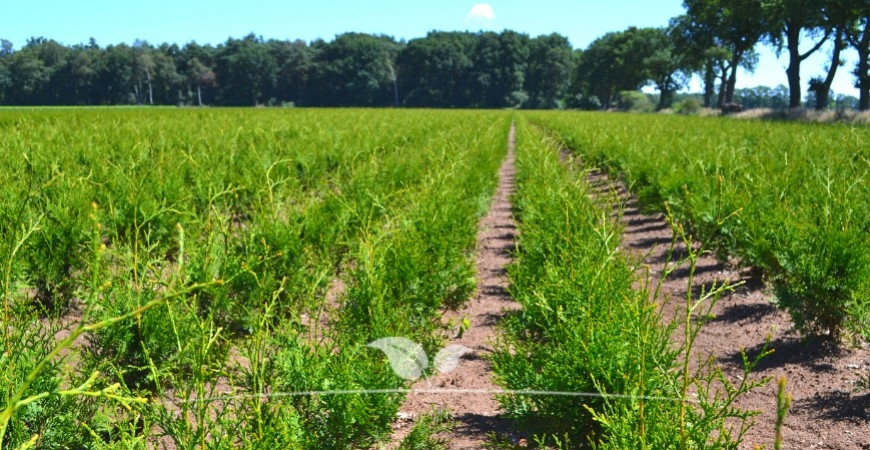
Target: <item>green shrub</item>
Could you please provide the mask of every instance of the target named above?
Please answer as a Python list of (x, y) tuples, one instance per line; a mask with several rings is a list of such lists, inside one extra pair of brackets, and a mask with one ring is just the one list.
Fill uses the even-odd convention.
[(697, 98), (690, 97), (674, 105), (674, 111), (679, 114), (684, 115), (699, 115), (703, 107), (702, 101)]
[(623, 111), (641, 113), (647, 113), (655, 111), (655, 106), (643, 92), (637, 91), (623, 91), (619, 93), (619, 109)]

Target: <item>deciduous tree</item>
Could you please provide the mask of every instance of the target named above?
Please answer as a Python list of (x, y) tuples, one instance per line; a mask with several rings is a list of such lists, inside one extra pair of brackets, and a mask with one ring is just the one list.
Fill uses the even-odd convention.
[(762, 0), (683, 0), (690, 26), (698, 30), (702, 34), (709, 34), (713, 40), (712, 50), (725, 49), (728, 53), (728, 57), (719, 61), (718, 69), (721, 82), (719, 106), (733, 102), (738, 67), (743, 67), (750, 70), (754, 68), (754, 47), (768, 31), (769, 21)]
[(536, 37), (529, 42), (529, 57), (524, 86), (529, 98), (527, 107), (542, 109), (558, 108), (566, 94), (571, 80), (572, 58), (572, 46), (566, 37), (554, 33)]

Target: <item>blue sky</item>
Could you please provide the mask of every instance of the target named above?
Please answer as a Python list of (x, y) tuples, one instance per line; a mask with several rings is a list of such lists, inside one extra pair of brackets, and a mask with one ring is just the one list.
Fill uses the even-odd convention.
[[(452, 0), (431, 1), (361, 0), (213, 0), (209, 1), (157, 0), (134, 2), (119, 0), (34, 0), (6, 2), (0, 14), (0, 37), (10, 40), (19, 49), (29, 37), (42, 36), (69, 45), (85, 43), (92, 37), (102, 46), (141, 39), (157, 44), (167, 42), (182, 44), (189, 42), (218, 44), (230, 37), (242, 37), (252, 32), (267, 39), (331, 40), (338, 34), (351, 31), (384, 34), (407, 40), (424, 36), (429, 30), (494, 30), (511, 29), (534, 36), (556, 32), (567, 36), (576, 48), (585, 48), (591, 41), (607, 32), (621, 30), (631, 26), (665, 26), (670, 18), (683, 13), (682, 0), (612, 0), (600, 1), (578, 0), (491, 0), (483, 6), (478, 1)], [(737, 85), (744, 87), (785, 84), (785, 58), (778, 60), (771, 49), (760, 48), (762, 59), (755, 74), (739, 73)], [(858, 95), (852, 84), (851, 60), (840, 72), (833, 88), (835, 92)], [(804, 84), (812, 76), (821, 74), (826, 65), (826, 54), (820, 53), (804, 63), (802, 77)], [(851, 50), (845, 55), (854, 62)]]

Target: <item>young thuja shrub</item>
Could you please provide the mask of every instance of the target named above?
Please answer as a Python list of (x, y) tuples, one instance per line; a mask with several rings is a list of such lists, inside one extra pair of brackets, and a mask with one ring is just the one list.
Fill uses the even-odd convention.
[[(171, 364), (149, 361), (149, 371), (155, 387), (149, 404), (137, 409), (147, 422), (156, 424), (161, 433), (148, 435), (150, 430), (143, 431), (151, 444), (172, 442), (179, 448), (232, 448), (239, 440), (234, 431), (242, 418), (237, 413), (233, 396), (236, 392), (232, 376), (227, 366), (228, 358), (227, 352), (228, 342), (222, 330), (210, 316), (201, 316), (188, 314), (193, 330), (190, 336), (177, 335), (177, 328), (173, 327), (178, 348), (174, 360)], [(169, 310), (169, 318), (174, 324), (181, 315)], [(192, 297), (187, 308), (195, 310), (196, 299)]]
[(389, 433), (402, 399), (402, 394), (376, 394), (365, 391), (400, 388), (404, 383), (384, 362), (380, 353), (357, 342), (343, 341), (333, 333), (339, 341), (322, 345), (312, 346), (297, 334), (282, 332), (275, 335), (270, 346), (273, 353), (268, 359), (267, 369), (270, 392), (298, 394), (290, 396), (277, 396), (268, 400), (269, 407), (276, 404), (284, 407), (274, 409), (272, 422), (285, 423), (281, 427), (298, 427), (300, 448), (320, 448), (329, 449), (370, 447)]
[(823, 336), (836, 340), (846, 331), (857, 334), (868, 333), (867, 323), (870, 316), (870, 292), (867, 281), (870, 276), (870, 253), (866, 250), (870, 246), (863, 235), (850, 230), (837, 230), (829, 228), (798, 227), (788, 239), (781, 241), (776, 251), (780, 269), (771, 275), (777, 303), (791, 315), (797, 329), (806, 335)]
[(26, 276), (33, 284), (35, 299), (42, 312), (60, 314), (68, 307), (78, 283), (78, 278), (85, 266), (87, 243), (87, 221), (77, 205), (49, 203), (44, 206), (40, 229), (35, 233), (22, 255), (26, 261)]
[[(98, 317), (101, 301), (111, 284), (106, 265), (106, 248), (101, 239), (101, 226), (96, 220), (96, 204), (91, 219), (93, 224), (90, 241), (91, 255), (87, 283), (81, 290), (82, 304), (81, 317), (68, 326), (66, 336), (54, 341), (54, 333), (41, 339), (43, 351), (30, 355), (36, 358), (21, 364), (6, 365), (3, 370), (9, 371), (7, 379), (12, 381), (5, 392), (3, 408), (0, 412), (0, 445), (6, 441), (8, 434), (22, 414), (32, 413), (31, 409), (68, 399), (99, 398), (105, 401), (116, 402), (127, 408), (134, 404), (145, 403), (145, 399), (126, 394), (119, 383), (107, 385), (100, 371), (93, 371), (89, 377), (78, 377), (65, 367), (63, 371), (58, 370), (59, 362), (72, 351), (76, 341), (85, 335), (140, 316), (151, 309), (202, 288), (203, 284), (178, 286), (170, 282), (167, 289), (154, 298), (138, 306), (110, 317)], [(10, 324), (9, 300), (14, 292), (8, 268), (16, 254), (14, 250), (8, 256), (6, 276), (4, 282), (4, 324)], [(49, 435), (52, 431), (37, 430), (24, 445), (35, 445), (42, 436)], [(76, 407), (76, 424), (87, 424), (92, 418), (78, 416), (83, 409)], [(19, 244), (24, 242), (36, 228), (32, 228), (18, 239)], [(52, 410), (52, 414), (59, 418), (71, 416), (60, 411)], [(11, 341), (6, 339), (7, 353), (11, 356)], [(8, 337), (12, 331), (5, 325), (4, 330)], [(35, 343), (26, 339), (21, 340), (26, 343)], [(26, 355), (26, 351), (16, 353)]]
[[(0, 424), (5, 432), (0, 440), (0, 448), (19, 448), (30, 442), (37, 448), (56, 449), (76, 448), (90, 442), (90, 437), (81, 426), (79, 413), (82, 409), (78, 399), (72, 396), (50, 395), (19, 405), (10, 416), (5, 416), (11, 401), (14, 401), (15, 389), (24, 383), (40, 361), (47, 357), (57, 344), (55, 337), (63, 328), (59, 321), (49, 322), (47, 326), (31, 313), (18, 311), (17, 317), (22, 320), (12, 319), (2, 324), (7, 333), (3, 338), (3, 347), (0, 351), (0, 378), (4, 380), (3, 392), (0, 396), (0, 412), (4, 413), (4, 417), (0, 417)], [(44, 365), (21, 396), (24, 400), (46, 392), (53, 393), (64, 389), (66, 385), (77, 385), (84, 381), (78, 374), (69, 374), (69, 359), (59, 357)]]
[(439, 434), (449, 432), (454, 428), (453, 419), (449, 411), (444, 409), (435, 409), (419, 416), (415, 421), (416, 422), (413, 428), (401, 442), (398, 448), (400, 450), (445, 450), (449, 449), (449, 440)]
[[(152, 365), (164, 370), (185, 371), (184, 362), (190, 358), (182, 344), (196, 338), (197, 330), (194, 325), (196, 307), (179, 307), (180, 303), (174, 306), (162, 305), (98, 331), (88, 338), (92, 349), (87, 358), (89, 364), (118, 376), (126, 387), (132, 390), (155, 391), (158, 380), (153, 376)], [(159, 294), (149, 290), (138, 292), (132, 291), (122, 285), (120, 289), (113, 289), (106, 293), (111, 297), (111, 302), (105, 303), (99, 317), (109, 318), (117, 316), (159, 298)]]

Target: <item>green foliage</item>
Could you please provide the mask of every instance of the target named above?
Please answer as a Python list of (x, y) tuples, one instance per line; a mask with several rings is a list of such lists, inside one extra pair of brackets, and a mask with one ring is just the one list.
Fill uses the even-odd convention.
[(416, 418), (414, 427), (402, 441), (399, 446), (399, 450), (445, 450), (449, 449), (447, 440), (438, 436), (439, 433), (448, 432), (453, 428), (452, 418), (448, 410), (439, 409), (423, 414)]
[(860, 127), (732, 121), (679, 117), (623, 117), (618, 120), (600, 116), (547, 115), (538, 117), (559, 134), (569, 147), (584, 155), (585, 159), (624, 176), (651, 207), (662, 207), (665, 201), (688, 233), (709, 244), (721, 258), (740, 257), (744, 264), (760, 268), (771, 283), (779, 305), (789, 312), (801, 333), (837, 338), (844, 332), (868, 335), (870, 312), (867, 281), (870, 277), (868, 230), (870, 226), (870, 212), (867, 179), (870, 169), (864, 148), (868, 131)]
[[(169, 444), (182, 448), (354, 448), (374, 446), (388, 436), (402, 398), (401, 394), (309, 393), (315, 391), (398, 389), (407, 385), (367, 343), (384, 336), (404, 336), (436, 349), (446, 331), (438, 319), (441, 309), (460, 306), (475, 288), (472, 256), (479, 217), (494, 187), (509, 125), (508, 113), (480, 113), (265, 110), (73, 110), (1, 112), (0, 123), (17, 123), (17, 129), (1, 128), (4, 170), (0, 172), (4, 242), (0, 247), (0, 261), (4, 262), (3, 349), (0, 374), (9, 386), (0, 402), (1, 445), (17, 447), (32, 440), (42, 448), (141, 448)], [(32, 307), (43, 291), (50, 291), (56, 310)], [(346, 289), (330, 293), (339, 279)], [(68, 339), (54, 337), (66, 328)]]
[(649, 99), (643, 92), (637, 91), (623, 91), (619, 93), (619, 110), (630, 112), (645, 113), (654, 111), (655, 107)]
[(702, 103), (699, 99), (692, 97), (693, 98), (688, 98), (674, 105), (674, 111), (679, 114), (684, 115), (698, 115), (703, 107)]
[[(2, 423), (5, 433), (0, 441), (0, 447), (17, 448), (30, 440), (32, 436), (39, 435), (36, 443), (40, 448), (61, 449), (77, 445), (84, 437), (78, 424), (76, 411), (79, 407), (74, 399), (69, 397), (55, 396), (30, 403), (21, 407), (8, 423)], [(0, 361), (6, 381), (2, 397), (0, 397), (0, 412), (8, 407), (14, 393), (12, 389), (24, 383), (28, 374), (33, 370), (40, 361), (48, 355), (57, 343), (55, 334), (62, 331), (57, 323), (44, 328), (40, 322), (22, 323), (7, 321), (9, 328), (4, 337), (4, 346)], [(57, 359), (42, 369), (22, 396), (27, 398), (43, 392), (51, 392), (60, 389), (68, 359)]]
[[(703, 322), (693, 322), (690, 317), (708, 310), (727, 286), (720, 286), (695, 299), (688, 291), (682, 348), (671, 344), (677, 326), (663, 326), (659, 305), (650, 301), (650, 292), (634, 271), (635, 264), (619, 252), (619, 229), (608, 216), (609, 209), (592, 201), (583, 178), (585, 173), (569, 159), (566, 165), (559, 160), (558, 147), (540, 132), (521, 121), (517, 139), (517, 193), (514, 199), (520, 224), (520, 239), (515, 263), (510, 266), (511, 294), (524, 306), (503, 323), (504, 332), (490, 361), (504, 389), (580, 393), (585, 396), (512, 394), (500, 397), (501, 406), (533, 434), (538, 445), (564, 448), (654, 448), (736, 448), (754, 413), (735, 409), (731, 403), (743, 393), (764, 383), (749, 380), (749, 373), (758, 361), (745, 360), (743, 378), (735, 385), (711, 361), (703, 362), (697, 372), (689, 372), (693, 342)], [(690, 253), (687, 261), (673, 262), (669, 270), (686, 263), (693, 274), (695, 253)], [(689, 400), (691, 386), (698, 390), (698, 404)], [(732, 432), (725, 424), (739, 424)], [(640, 280), (642, 289), (633, 288)]]

